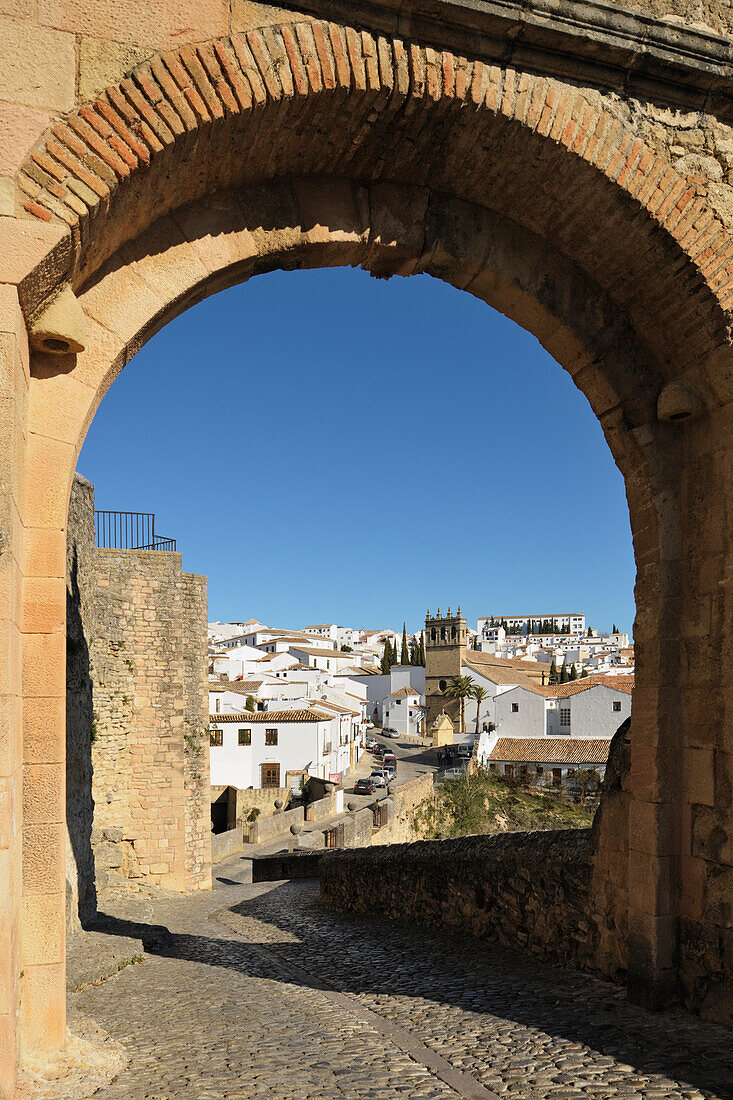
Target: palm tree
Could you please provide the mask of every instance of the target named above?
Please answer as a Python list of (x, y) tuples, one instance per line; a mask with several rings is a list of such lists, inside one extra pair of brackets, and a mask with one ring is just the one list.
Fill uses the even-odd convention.
[(476, 719), (475, 736), (478, 740), (479, 734), (480, 710), (481, 705), (486, 699), (490, 697), (488, 690), (478, 685), (475, 685), (472, 691), (472, 697), (476, 702)]
[(459, 734), (465, 734), (465, 699), (473, 697), (473, 693), (476, 686), (474, 680), (469, 676), (464, 676), (461, 675), (452, 677), (445, 689), (444, 694), (447, 698), (459, 702)]

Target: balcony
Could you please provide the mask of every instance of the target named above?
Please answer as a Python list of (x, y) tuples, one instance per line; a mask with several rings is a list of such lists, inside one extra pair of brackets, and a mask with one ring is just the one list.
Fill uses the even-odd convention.
[(97, 548), (105, 548), (129, 550), (143, 550), (176, 551), (176, 540), (157, 534), (155, 530), (155, 513), (100, 511), (95, 510), (95, 524), (96, 544)]

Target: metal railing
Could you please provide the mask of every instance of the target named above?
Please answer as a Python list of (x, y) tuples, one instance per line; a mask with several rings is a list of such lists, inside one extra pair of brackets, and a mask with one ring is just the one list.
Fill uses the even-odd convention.
[(155, 533), (155, 513), (100, 511), (95, 510), (96, 545), (100, 548), (172, 551), (176, 551), (176, 540)]

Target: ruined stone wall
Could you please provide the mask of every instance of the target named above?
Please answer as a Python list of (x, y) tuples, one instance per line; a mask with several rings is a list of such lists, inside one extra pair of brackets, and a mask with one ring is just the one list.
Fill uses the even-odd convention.
[(209, 888), (211, 880), (209, 775), (208, 770), (208, 699), (205, 670), (207, 602), (205, 578), (181, 572), (181, 554), (155, 551), (100, 550), (95, 548), (93, 487), (83, 479), (75, 477), (69, 512), (68, 564), (67, 731), (69, 843), (67, 861), (67, 924), (74, 928), (78, 912), (94, 909), (94, 890), (127, 886), (132, 879), (179, 890)]
[(141, 878), (172, 889), (206, 888), (210, 883), (210, 809), (208, 787), (208, 701), (205, 678), (206, 630), (206, 579), (182, 573), (180, 553), (99, 549), (96, 556), (94, 605), (95, 637), (92, 647), (94, 671), (94, 709), (97, 734), (93, 754), (94, 770), (95, 828), (118, 847), (116, 872), (128, 878)]

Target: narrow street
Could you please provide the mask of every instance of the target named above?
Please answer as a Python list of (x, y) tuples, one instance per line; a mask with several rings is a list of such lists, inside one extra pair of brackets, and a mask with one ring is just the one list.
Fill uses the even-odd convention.
[(483, 942), (364, 918), (342, 918), (320, 910), (314, 880), (248, 885), (250, 862), (238, 855), (216, 867), (214, 893), (147, 904), (145, 921), (112, 920), (118, 935), (142, 934), (148, 950), (143, 962), (70, 996), (70, 1028), (81, 1016), (93, 1019), (125, 1048), (130, 1062), (117, 1079), (95, 1094), (100, 1100), (235, 1100), (266, 1096), (278, 1100), (374, 1100), (515, 1097), (525, 1100), (700, 1100), (704, 1097), (733, 1098), (733, 1048), (728, 1031), (681, 1014), (654, 1015), (629, 1004), (622, 989), (588, 976), (545, 965), (527, 956)]

